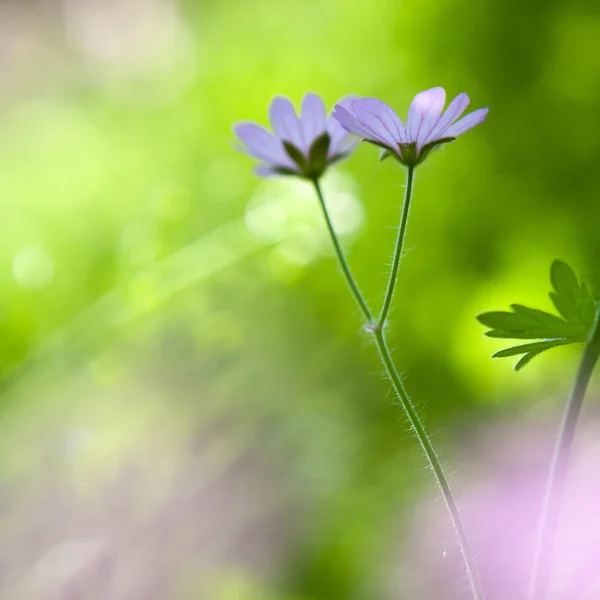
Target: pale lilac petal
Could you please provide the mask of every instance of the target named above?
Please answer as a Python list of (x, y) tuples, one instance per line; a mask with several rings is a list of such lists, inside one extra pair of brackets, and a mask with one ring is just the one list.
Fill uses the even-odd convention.
[(301, 130), (300, 123), (297, 117), (293, 106), (289, 99), (282, 97), (275, 97), (271, 103), (269, 111), (270, 121), (276, 136), (280, 141), (286, 141), (291, 143), (301, 150), (305, 151), (305, 145)]
[(330, 154), (330, 155), (334, 155), (347, 154), (353, 150), (360, 141), (359, 139), (351, 135), (349, 135), (340, 141)]
[(356, 116), (357, 121), (367, 130), (371, 132), (371, 139), (376, 142), (390, 148), (397, 149), (399, 141), (399, 133), (389, 126), (387, 115), (378, 109), (378, 107), (369, 102), (363, 102), (363, 100), (372, 100), (370, 99), (360, 99), (352, 102), (352, 108)]
[(392, 141), (392, 145), (396, 147), (398, 143), (405, 143), (407, 139), (404, 127), (401, 121), (393, 109), (383, 101), (375, 98), (362, 98), (352, 102), (352, 106), (358, 118), (365, 114), (369, 114), (380, 122), (377, 132), (381, 133), (381, 126), (387, 132), (388, 136)]
[(445, 90), (440, 87), (435, 87), (417, 94), (409, 107), (407, 124), (408, 142), (416, 142), (419, 147), (424, 140), (438, 121), (445, 102)]
[(237, 136), (244, 144), (248, 152), (252, 155), (271, 164), (285, 166), (289, 166), (292, 164), (281, 145), (268, 131), (256, 124), (251, 122), (245, 122), (234, 125), (234, 131)]
[(267, 165), (263, 164), (254, 167), (254, 172), (259, 176), (264, 178), (269, 177), (281, 175), (271, 167)]
[(366, 111), (362, 111), (357, 113), (357, 119), (362, 126), (371, 134), (365, 138), (391, 148), (397, 148), (398, 143), (378, 117)]
[(341, 106), (353, 114), (352, 103), (356, 100), (360, 98), (357, 94), (347, 94), (336, 102), (335, 106)]
[[(329, 134), (330, 138), (330, 153), (332, 148), (335, 148), (349, 133), (347, 129), (343, 127), (339, 121), (332, 115), (326, 120), (326, 130)], [(351, 108), (351, 102), (358, 97), (354, 96), (345, 96), (336, 103), (336, 105), (340, 106), (349, 111), (352, 116), (353, 112)]]
[(336, 104), (332, 117), (338, 121), (348, 132), (353, 133), (365, 139), (378, 141), (373, 132), (359, 122), (355, 115), (350, 112), (345, 108), (338, 104)]
[(451, 102), (444, 113), (441, 117), (436, 125), (431, 131), (425, 140), (426, 144), (436, 139), (444, 137), (447, 129), (455, 120), (459, 118), (466, 109), (470, 101), (468, 95), (465, 93), (461, 93), (455, 98)]
[(338, 139), (335, 144), (330, 144), (328, 153), (328, 157), (336, 156), (350, 153), (356, 146), (360, 142), (360, 138), (352, 134), (345, 132), (345, 134), (342, 138)]
[(348, 131), (343, 127), (339, 121), (332, 117), (328, 118), (326, 124), (326, 130), (330, 137), (330, 150), (338, 145), (345, 137), (349, 135)]
[(334, 117), (328, 117), (326, 124), (326, 129), (330, 137), (330, 144), (328, 152), (329, 157), (337, 155), (350, 153), (361, 140), (353, 134), (348, 132)]
[(316, 94), (309, 93), (304, 96), (302, 103), (302, 111), (300, 119), (300, 125), (304, 140), (309, 148), (316, 138), (325, 132), (326, 128), (326, 110), (323, 100)]
[(471, 129), (485, 120), (488, 113), (488, 108), (481, 108), (470, 113), (452, 125), (445, 131), (444, 136), (449, 137), (456, 137)]
[(342, 107), (352, 115), (355, 116), (352, 106), (352, 103), (360, 97), (354, 94), (350, 94), (341, 98), (335, 103), (334, 108), (338, 107)]
[(325, 125), (331, 139), (331, 145), (337, 144), (342, 138), (348, 134), (348, 130), (334, 117), (333, 113), (335, 113), (336, 107), (339, 106), (346, 110), (354, 117), (354, 113), (352, 110), (351, 101), (356, 100), (356, 96), (347, 96), (342, 98), (335, 103), (334, 107)]
[(429, 103), (428, 107), (424, 110), (424, 114), (422, 122), (417, 134), (417, 150), (421, 149), (429, 135), (439, 121), (446, 101), (446, 94), (444, 88), (437, 87), (432, 89), (427, 97)]

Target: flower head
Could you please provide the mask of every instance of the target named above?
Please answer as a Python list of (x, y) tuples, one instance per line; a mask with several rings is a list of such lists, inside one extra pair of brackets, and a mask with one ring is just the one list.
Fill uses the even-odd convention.
[(392, 108), (377, 98), (359, 98), (346, 103), (336, 105), (332, 116), (340, 122), (345, 129), (360, 136), (366, 141), (382, 147), (385, 151), (382, 157), (394, 156), (403, 164), (414, 167), (423, 161), (431, 150), (454, 139), (485, 120), (489, 108), (481, 108), (458, 120), (469, 104), (469, 97), (464, 93), (459, 94), (449, 105), (442, 115), (446, 97), (445, 90), (439, 86), (417, 94), (413, 100), (409, 109), (406, 124), (402, 122)]
[(289, 99), (282, 97), (276, 97), (272, 100), (269, 111), (270, 120), (274, 135), (254, 122), (245, 122), (236, 124), (234, 130), (237, 136), (245, 146), (244, 150), (264, 162), (255, 169), (260, 176), (281, 175), (295, 175), (314, 180), (319, 178), (329, 165), (342, 159), (350, 153), (358, 141), (336, 120), (327, 116), (323, 101), (318, 95), (309, 93), (305, 95), (302, 101), (301, 115), (297, 117), (293, 106)]

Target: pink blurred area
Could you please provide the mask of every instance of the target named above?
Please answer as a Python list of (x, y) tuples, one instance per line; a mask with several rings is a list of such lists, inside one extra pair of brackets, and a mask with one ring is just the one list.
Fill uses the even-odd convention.
[[(466, 527), (470, 535), (489, 600), (526, 600), (534, 547), (537, 537), (541, 505), (546, 486), (548, 470), (558, 423), (528, 418), (514, 422), (498, 422), (476, 431), (458, 452), (462, 459), (452, 480)], [(595, 410), (580, 427), (563, 503), (554, 559), (551, 565), (550, 600), (594, 599), (600, 594), (600, 574), (597, 567), (600, 554), (600, 513), (597, 506), (600, 493), (600, 469), (599, 416)], [(468, 584), (452, 531), (440, 499), (423, 499), (417, 510), (408, 551), (404, 549), (397, 576), (404, 578), (406, 571), (415, 568), (417, 573), (427, 573), (426, 597), (461, 598), (468, 592)]]
[(191, 72), (193, 59), (190, 51), (193, 43), (178, 0), (1, 0), (0, 5), (0, 93), (4, 100), (16, 97), (38, 96), (46, 91), (57, 91), (66, 80), (72, 83), (78, 81), (100, 84), (117, 80), (121, 84), (126, 80), (142, 80), (170, 70)]

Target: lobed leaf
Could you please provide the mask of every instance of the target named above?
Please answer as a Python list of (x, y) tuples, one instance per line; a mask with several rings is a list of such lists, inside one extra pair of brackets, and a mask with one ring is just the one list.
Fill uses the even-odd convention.
[(549, 294), (559, 316), (518, 304), (511, 304), (511, 311), (495, 311), (482, 314), (477, 317), (480, 323), (490, 328), (485, 335), (493, 338), (534, 340), (538, 341), (511, 347), (496, 352), (492, 357), (499, 358), (523, 355), (515, 365), (515, 370), (520, 370), (539, 354), (554, 347), (579, 342), (586, 341), (595, 319), (598, 306), (585, 283), (580, 284), (575, 273), (566, 263), (556, 260), (551, 267), (551, 280), (554, 290)]
[(521, 370), (525, 366), (536, 356), (542, 352), (540, 351), (532, 351), (522, 356), (520, 360), (514, 365), (514, 370), (517, 371)]
[(577, 278), (571, 267), (562, 261), (556, 260), (551, 267), (551, 282), (555, 291), (550, 293), (551, 300), (559, 313), (566, 321), (575, 322), (579, 321), (580, 286)]
[(556, 316), (537, 309), (533, 309), (518, 304), (510, 305), (513, 312), (499, 311), (485, 313), (477, 317), (480, 323), (493, 329), (485, 334), (491, 337), (497, 337), (517, 339), (557, 338), (579, 336), (584, 333), (582, 326), (577, 323), (568, 323)]
[(533, 352), (539, 353), (557, 346), (572, 343), (573, 340), (566, 338), (561, 338), (557, 339), (547, 340), (507, 348), (497, 352), (492, 356), (495, 358), (500, 358), (513, 356)]

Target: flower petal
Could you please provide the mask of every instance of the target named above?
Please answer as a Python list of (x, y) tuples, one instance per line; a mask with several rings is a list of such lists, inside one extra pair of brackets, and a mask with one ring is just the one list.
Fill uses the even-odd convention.
[(291, 162), (280, 143), (266, 130), (255, 123), (251, 122), (244, 122), (234, 125), (234, 131), (238, 138), (245, 144), (246, 148), (251, 155), (273, 165), (290, 166)]
[(466, 93), (462, 93), (455, 97), (449, 105), (446, 110), (430, 133), (426, 138), (425, 143), (428, 143), (436, 139), (444, 136), (446, 130), (455, 120), (459, 118), (466, 109), (470, 101), (468, 96)]
[(291, 102), (288, 98), (277, 96), (272, 100), (269, 111), (270, 121), (276, 136), (280, 141), (288, 141), (304, 152), (306, 151), (306, 145), (303, 138), (299, 120), (296, 115), (295, 110)]
[(304, 96), (302, 103), (302, 111), (300, 119), (300, 126), (304, 140), (308, 148), (311, 146), (315, 139), (325, 132), (326, 128), (326, 109), (323, 101), (317, 94), (309, 93)]
[(348, 135), (343, 139), (342, 139), (334, 149), (334, 152), (330, 152), (330, 155), (336, 155), (347, 154), (354, 150), (360, 140), (354, 136)]
[(354, 114), (339, 104), (336, 103), (332, 117), (338, 121), (348, 132), (353, 133), (365, 139), (371, 140), (375, 139), (374, 133), (360, 123)]
[(330, 151), (336, 147), (345, 137), (350, 135), (348, 131), (343, 127), (339, 121), (332, 116), (327, 119), (326, 126), (326, 130), (330, 137)]
[(408, 134), (408, 142), (417, 142), (417, 150), (422, 146), (428, 135), (439, 121), (443, 107), (445, 103), (445, 90), (440, 87), (435, 87), (415, 95), (408, 112), (407, 128)]
[[(335, 109), (327, 119), (326, 124), (326, 130), (329, 134), (331, 139), (330, 146), (330, 153), (349, 133), (347, 129), (333, 116)], [(352, 114), (352, 110), (350, 104), (357, 96), (346, 96), (338, 101), (336, 104), (344, 108)]]
[(337, 135), (331, 137), (332, 140), (328, 152), (328, 157), (337, 156), (350, 153), (357, 145), (360, 141), (360, 138), (353, 134), (349, 133), (335, 120), (331, 119), (332, 122), (336, 124), (328, 127), (328, 131), (331, 131), (330, 127), (335, 127), (341, 129), (342, 135)]
[(273, 168), (265, 164), (262, 164), (255, 167), (254, 171), (258, 176), (263, 177), (271, 177), (279, 175)]
[(489, 108), (481, 108), (470, 113), (449, 127), (444, 133), (444, 137), (456, 137), (471, 129), (485, 120), (488, 113)]
[[(329, 157), (349, 153), (356, 147), (360, 140), (356, 135), (351, 133), (332, 115), (327, 120), (326, 125), (326, 129), (330, 136), (330, 145), (328, 155)], [(338, 105), (343, 107), (350, 106), (350, 103), (357, 97), (353, 96), (347, 96), (338, 101)]]
[(369, 119), (369, 127), (381, 136), (390, 140), (393, 147), (397, 147), (398, 143), (404, 143), (407, 139), (404, 127), (401, 121), (393, 109), (384, 102), (376, 98), (362, 98), (352, 102), (352, 106), (358, 118), (361, 119), (363, 115), (369, 114), (376, 119), (378, 124)]

